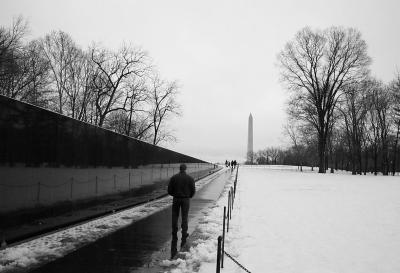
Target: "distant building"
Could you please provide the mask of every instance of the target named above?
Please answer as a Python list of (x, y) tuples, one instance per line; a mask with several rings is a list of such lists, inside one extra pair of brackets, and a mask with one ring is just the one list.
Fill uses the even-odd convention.
[(251, 112), (248, 119), (248, 137), (247, 150), (246, 163), (248, 164), (252, 164), (254, 163), (253, 158), (254, 160), (253, 143), (253, 118)]

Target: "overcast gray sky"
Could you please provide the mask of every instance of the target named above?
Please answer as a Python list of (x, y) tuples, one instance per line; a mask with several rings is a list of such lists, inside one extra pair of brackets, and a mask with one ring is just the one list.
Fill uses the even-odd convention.
[(254, 150), (284, 143), (282, 129), (286, 119), (285, 110), (286, 92), (279, 82), (279, 73), (276, 66), (276, 56), (286, 43), (293, 38), (296, 32), (305, 26), (322, 29), (334, 25), (358, 28), (369, 46), (368, 52), (373, 59), (372, 74), (386, 82), (391, 80), (400, 66), (400, 0), (325, 0), (233, 1), (204, 0), (200, 1), (155, 1), (115, 0), (111, 1), (87, 0), (58, 1), (54, 0), (0, 0), (0, 25), (10, 25), (14, 16), (22, 15), (28, 19), (31, 30), (30, 38), (36, 38), (57, 29), (68, 32), (79, 45), (87, 47), (93, 40), (111, 48), (118, 48), (124, 41), (144, 48), (153, 59), (162, 76), (170, 80), (178, 80), (181, 86), (179, 101), (183, 108), (183, 116), (173, 122), (179, 142), (168, 146), (175, 150), (208, 160), (217, 161), (231, 158), (244, 159), (247, 145), (247, 121), (250, 111), (254, 118)]

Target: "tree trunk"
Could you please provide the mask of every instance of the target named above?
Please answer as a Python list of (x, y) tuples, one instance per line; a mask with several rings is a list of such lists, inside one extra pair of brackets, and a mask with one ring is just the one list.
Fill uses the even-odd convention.
[(397, 129), (396, 138), (394, 146), (393, 158), (392, 169), (392, 175), (395, 176), (396, 170), (397, 153), (397, 147), (398, 143), (400, 126), (399, 126), (400, 124), (398, 124)]
[(388, 159), (387, 152), (388, 154), (388, 149), (386, 141), (385, 140), (382, 144), (382, 174), (385, 176), (389, 175), (388, 174)]
[(352, 175), (356, 175), (357, 174), (356, 151), (356, 143), (354, 133), (354, 128), (353, 130), (353, 134), (351, 134), (350, 141), (350, 149), (351, 161)]
[(364, 175), (366, 175), (366, 173), (368, 170), (368, 149), (366, 148), (364, 153), (365, 157), (365, 164), (364, 171)]
[(325, 136), (318, 135), (318, 146), (319, 164), (319, 173), (325, 173), (326, 171), (326, 167), (325, 162), (326, 158), (325, 157), (326, 152), (325, 149), (326, 144), (326, 140)]
[(356, 166), (357, 165), (356, 162), (356, 154), (354, 150), (354, 146), (351, 152), (351, 159), (352, 171), (352, 175), (356, 175), (357, 174), (356, 169), (357, 169)]
[(377, 148), (375, 144), (374, 150), (374, 154), (373, 158), (374, 162), (374, 174), (376, 177), (377, 173), (377, 157), (378, 159)]

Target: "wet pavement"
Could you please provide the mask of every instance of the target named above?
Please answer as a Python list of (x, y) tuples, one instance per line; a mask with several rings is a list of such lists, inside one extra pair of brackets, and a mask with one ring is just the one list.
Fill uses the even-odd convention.
[[(39, 273), (58, 272), (62, 273), (93, 272), (99, 273), (118, 272), (143, 272), (145, 268), (155, 266), (154, 260), (166, 259), (170, 256), (168, 247), (171, 237), (171, 207), (169, 207), (138, 221), (109, 235), (79, 249), (30, 272), (35, 273)], [(193, 232), (201, 215), (200, 212), (214, 201), (218, 199), (231, 173), (229, 172), (222, 172), (200, 190), (196, 194), (191, 202), (189, 217), (189, 233)]]

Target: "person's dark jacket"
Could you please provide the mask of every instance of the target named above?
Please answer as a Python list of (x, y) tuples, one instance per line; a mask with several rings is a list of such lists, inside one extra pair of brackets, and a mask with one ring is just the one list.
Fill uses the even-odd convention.
[(168, 194), (174, 197), (181, 198), (191, 198), (194, 196), (195, 192), (195, 183), (193, 178), (185, 173), (186, 172), (181, 172), (172, 176), (168, 185)]

